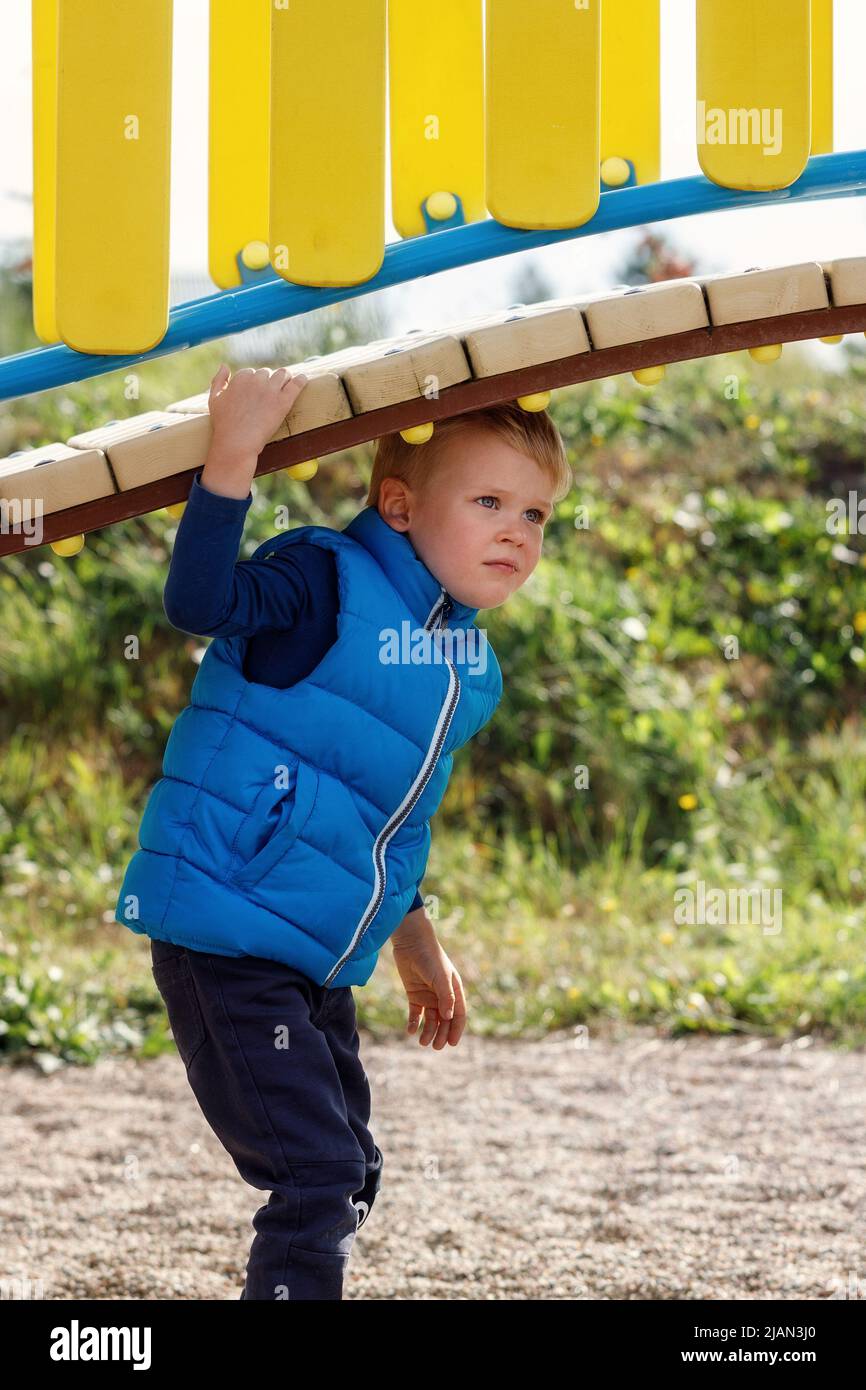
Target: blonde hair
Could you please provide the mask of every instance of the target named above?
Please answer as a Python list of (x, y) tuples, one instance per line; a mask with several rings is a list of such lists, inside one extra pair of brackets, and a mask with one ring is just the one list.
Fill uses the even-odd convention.
[(558, 502), (571, 488), (573, 480), (563, 440), (547, 411), (527, 412), (512, 401), (437, 421), (431, 439), (423, 445), (406, 444), (399, 431), (378, 438), (366, 504), (378, 506), (380, 485), (385, 477), (397, 476), (415, 491), (421, 492), (429, 479), (446, 443), (459, 432), (473, 426), (493, 432), (514, 448), (536, 462), (553, 485), (553, 502)]

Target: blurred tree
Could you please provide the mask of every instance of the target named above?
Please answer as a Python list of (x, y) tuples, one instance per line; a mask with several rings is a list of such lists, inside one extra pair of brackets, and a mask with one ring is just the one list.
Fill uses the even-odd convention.
[(35, 335), (32, 323), (32, 262), (30, 248), (15, 244), (8, 247), (0, 267), (0, 357), (17, 354), (41, 345)]
[(666, 237), (643, 229), (638, 240), (626, 258), (619, 273), (613, 277), (615, 281), (632, 285), (658, 282), (694, 275), (696, 267), (695, 261), (676, 251)]
[(557, 290), (552, 281), (542, 274), (534, 263), (527, 261), (509, 281), (509, 303), (531, 304), (546, 301), (556, 296)]

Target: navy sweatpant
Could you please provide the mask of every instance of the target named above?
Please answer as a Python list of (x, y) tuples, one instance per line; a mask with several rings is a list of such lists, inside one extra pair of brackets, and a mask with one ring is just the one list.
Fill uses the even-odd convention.
[(381, 1179), (382, 1155), (369, 1130), (371, 1092), (360, 1058), (352, 987), (324, 988), (289, 966), (256, 956), (229, 957), (151, 940), (152, 969), (190, 1085), (207, 1120), (247, 1183), (272, 1194), (251, 1220), (256, 1233), (250, 1250), (242, 1299), (341, 1299), (344, 1273), (355, 1235), (373, 1204)]

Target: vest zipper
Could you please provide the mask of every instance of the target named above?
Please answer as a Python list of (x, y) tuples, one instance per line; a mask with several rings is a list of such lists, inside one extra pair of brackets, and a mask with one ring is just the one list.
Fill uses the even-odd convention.
[[(355, 928), (349, 946), (331, 970), (322, 984), (327, 987), (358, 946), (378, 911), (384, 897), (386, 881), (385, 853), (388, 843), (416, 804), (428, 781), (438, 760), (459, 699), (461, 682), (453, 663), (444, 657), (450, 673), (448, 689), (437, 719), (432, 738), (420, 770), (406, 796), (378, 835), (373, 847), (373, 859), (375, 878), (373, 894), (362, 917)], [(453, 601), (442, 586), (440, 596), (424, 624), (425, 631), (442, 630), (447, 626), (446, 618), (453, 608)]]

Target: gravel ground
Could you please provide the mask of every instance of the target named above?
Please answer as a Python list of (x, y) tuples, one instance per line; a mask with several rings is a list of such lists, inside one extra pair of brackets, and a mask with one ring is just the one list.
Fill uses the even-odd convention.
[[(378, 1044), (362, 1033), (362, 1051), (375, 1099), (371, 1126), (384, 1155), (383, 1184), (371, 1217), (356, 1239), (345, 1290), (346, 1299), (616, 1299), (620, 1300), (823, 1299), (866, 1295), (862, 1232), (866, 1206), (866, 1163), (862, 1141), (866, 1078), (865, 1054), (812, 1045), (725, 1038), (661, 1039), (642, 1029), (588, 1037), (577, 1030), (530, 1042), (473, 1038), (436, 1054), (408, 1037)], [(238, 1299), (252, 1230), (249, 1217), (267, 1197), (246, 1185), (197, 1108), (179, 1058), (173, 1054), (145, 1063), (116, 1059), (43, 1077), (30, 1069), (0, 1069), (0, 1278), (41, 1280), (44, 1298)]]

